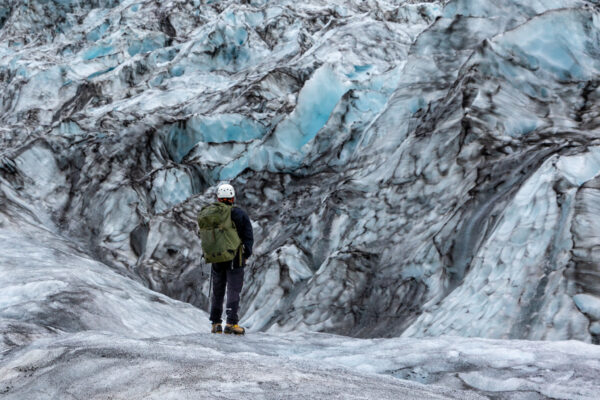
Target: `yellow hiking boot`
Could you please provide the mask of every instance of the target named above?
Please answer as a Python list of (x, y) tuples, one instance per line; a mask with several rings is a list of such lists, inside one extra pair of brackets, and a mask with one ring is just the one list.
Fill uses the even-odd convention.
[(212, 333), (216, 333), (220, 334), (223, 333), (222, 326), (220, 323), (214, 323), (216, 324), (212, 324), (211, 334)]
[(245, 329), (236, 324), (226, 324), (224, 329), (224, 333), (227, 334), (244, 335), (245, 333)]

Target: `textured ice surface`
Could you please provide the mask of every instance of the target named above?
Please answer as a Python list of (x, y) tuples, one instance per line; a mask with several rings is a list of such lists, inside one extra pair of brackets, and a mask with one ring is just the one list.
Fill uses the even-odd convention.
[(148, 289), (130, 277), (114, 271), (103, 264), (88, 257), (70, 243), (47, 231), (31, 226), (26, 222), (12, 220), (3, 216), (0, 232), (0, 284), (2, 288), (0, 299), (0, 318), (4, 324), (9, 324), (9, 329), (2, 332), (5, 342), (0, 344), (3, 350), (11, 348), (11, 323), (13, 328), (23, 326), (25, 333), (31, 326), (42, 331), (47, 329), (53, 332), (78, 332), (91, 329), (104, 330), (131, 337), (143, 337), (196, 332), (206, 327), (205, 313), (188, 304), (177, 301)]
[(3, 398), (11, 399), (34, 398), (59, 398), (68, 392), (72, 398), (102, 398), (110, 387), (110, 396), (115, 399), (178, 399), (243, 397), (253, 399), (309, 399), (314, 398), (353, 399), (375, 398), (388, 399), (482, 399), (486, 397), (460, 390), (416, 383), (387, 376), (371, 374), (344, 367), (344, 363), (322, 363), (318, 361), (291, 358), (277, 353), (282, 347), (294, 345), (284, 338), (264, 336), (249, 338), (209, 337), (205, 334), (157, 339), (135, 340), (104, 333), (91, 332), (54, 339), (41, 340), (10, 355), (0, 367)]
[[(67, 392), (72, 398), (157, 399), (228, 398), (234, 396), (271, 399), (286, 398), (310, 399), (323, 397), (346, 399), (380, 398), (385, 399), (440, 399), (521, 398), (594, 399), (599, 389), (597, 377), (600, 372), (600, 349), (596, 346), (575, 341), (545, 342), (488, 340), (457, 337), (362, 339), (318, 333), (266, 333), (250, 331), (243, 337), (210, 334), (206, 313), (192, 306), (161, 295), (87, 257), (67, 241), (28, 222), (0, 214), (3, 218), (0, 230), (0, 355), (0, 394), (7, 399), (62, 399)], [(280, 259), (294, 265), (299, 250), (290, 245), (280, 252)]]
[[(61, 242), (78, 250), (61, 258), (62, 270), (38, 280), (46, 253), (30, 250), (35, 269), (2, 277), (6, 294), (23, 287), (50, 299), (74, 287), (71, 296), (45, 307), (91, 304), (91, 310), (65, 320), (63, 330), (84, 329), (100, 315), (95, 329), (125, 326), (117, 311), (124, 303), (119, 294), (142, 286), (206, 310), (209, 287), (196, 233), (196, 211), (214, 196), (214, 187), (220, 180), (230, 180), (239, 192), (238, 201), (254, 221), (257, 249), (246, 272), (241, 321), (256, 332), (320, 331), (363, 337), (420, 337), (450, 335), (510, 339), (579, 340), (598, 344), (600, 328), (596, 300), (600, 295), (600, 230), (599, 125), (600, 15), (596, 1), (350, 1), (212, 2), (190, 1), (34, 1), (10, 1), (0, 7), (0, 209), (15, 226), (26, 220), (64, 238)], [(44, 334), (52, 313), (37, 305), (15, 304), (11, 294), (1, 312), (20, 317), (33, 336)], [(465, 374), (465, 385), (504, 388), (497, 379), (473, 373)], [(148, 306), (151, 291), (130, 300), (129, 314)], [(35, 233), (33, 244), (61, 253), (63, 244), (47, 243)], [(158, 326), (180, 316), (163, 310)], [(71, 277), (78, 262), (89, 272)], [(107, 297), (106, 307), (98, 304), (99, 295)], [(19, 235), (7, 242), (18, 248)]]
[(303, 334), (277, 335), (258, 333), (241, 338), (201, 333), (191, 335), (141, 339), (132, 339), (105, 332), (90, 332), (39, 339), (6, 355), (0, 365), (3, 398), (11, 399), (32, 398), (60, 398), (66, 391), (74, 398), (103, 398), (108, 386), (113, 399), (163, 399), (222, 398), (237, 397), (269, 399), (287, 398), (298, 399), (322, 398), (347, 399), (379, 398), (384, 399), (481, 399), (485, 398), (544, 399), (594, 399), (597, 393), (600, 354), (596, 347), (578, 342), (546, 342), (499, 341), (457, 338), (421, 339), (388, 339), (378, 340), (352, 339), (326, 334)]

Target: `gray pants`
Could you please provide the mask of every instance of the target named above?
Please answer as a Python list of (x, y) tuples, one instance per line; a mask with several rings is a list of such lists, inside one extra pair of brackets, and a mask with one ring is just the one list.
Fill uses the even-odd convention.
[(213, 289), (211, 301), (210, 319), (212, 323), (222, 323), (223, 304), (225, 296), (225, 292), (227, 292), (227, 297), (226, 312), (228, 324), (237, 324), (239, 320), (238, 313), (240, 299), (240, 295), (243, 285), (244, 267), (238, 267), (232, 268), (232, 262), (212, 264), (212, 281)]

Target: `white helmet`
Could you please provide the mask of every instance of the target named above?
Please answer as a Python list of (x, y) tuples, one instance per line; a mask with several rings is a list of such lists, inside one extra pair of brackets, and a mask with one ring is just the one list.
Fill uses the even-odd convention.
[(218, 187), (217, 192), (217, 198), (234, 198), (235, 196), (235, 192), (233, 187), (229, 184), (223, 184)]

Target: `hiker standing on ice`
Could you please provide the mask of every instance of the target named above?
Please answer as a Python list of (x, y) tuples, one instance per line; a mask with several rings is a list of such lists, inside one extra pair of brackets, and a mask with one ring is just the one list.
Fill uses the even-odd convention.
[[(235, 199), (235, 190), (230, 184), (221, 184), (217, 190), (217, 202), (203, 207), (198, 216), (199, 233), (202, 243), (202, 248), (206, 261), (212, 263), (211, 275), (213, 292), (211, 297), (210, 318), (212, 326), (211, 332), (242, 335), (246, 332), (244, 328), (238, 325), (238, 312), (241, 292), (243, 285), (244, 268), (246, 261), (252, 254), (253, 242), (253, 232), (250, 220), (247, 214), (243, 209), (233, 206)], [(222, 315), (225, 292), (227, 292), (226, 314), (227, 316), (225, 328), (222, 328)]]

